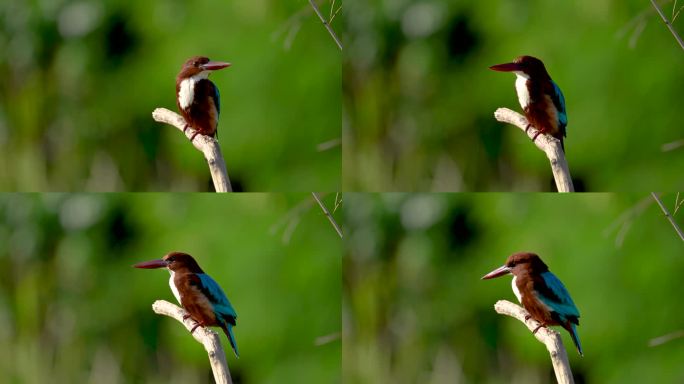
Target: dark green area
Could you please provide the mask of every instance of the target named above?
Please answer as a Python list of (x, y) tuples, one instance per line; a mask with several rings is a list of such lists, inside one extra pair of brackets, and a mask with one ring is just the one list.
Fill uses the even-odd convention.
[[(242, 358), (236, 360), (219, 328), (230, 369), (236, 383), (281, 383), (285, 382), (330, 383), (340, 382), (341, 348), (341, 242), (310, 194), (285, 195), (257, 194), (227, 196), (171, 194), (67, 195), (51, 194), (43, 195), (0, 195), (0, 376), (4, 383), (213, 383), (206, 352), (177, 320), (154, 314), (150, 305), (159, 298), (176, 303), (168, 285), (169, 274), (164, 270), (133, 269), (131, 264), (160, 257), (171, 250), (186, 251), (195, 257), (205, 271), (221, 285), (239, 315), (234, 330)], [(323, 200), (332, 208), (333, 194)]]
[(0, 190), (33, 191), (212, 191), (213, 187), (204, 158), (177, 129), (154, 121), (150, 115), (157, 106), (175, 110), (175, 77), (186, 59), (197, 54), (233, 63), (232, 67), (210, 76), (220, 89), (222, 104), (218, 135), (233, 187), (241, 191), (293, 191), (334, 190), (340, 187), (341, 151), (339, 145), (323, 151), (318, 145), (340, 139), (341, 93), (340, 52), (306, 1), (158, 1), (124, 2), (109, 0), (95, 2), (57, 2), (3, 1), (0, 6), (0, 181)]
[[(520, 321), (495, 313), (493, 306), (497, 300), (517, 301), (512, 291), (510, 275), (492, 280), (480, 280), (483, 275), (504, 264), (508, 255), (520, 251), (536, 252), (565, 284), (581, 314), (578, 331), (584, 350), (584, 358), (578, 355), (567, 332), (560, 329), (577, 383), (677, 383), (684, 379), (681, 296), (684, 287), (682, 242), (649, 194), (586, 194), (582, 195), (502, 194), (453, 195), (441, 194), (346, 194), (344, 216), (347, 229), (343, 290), (343, 374), (347, 383), (555, 383), (547, 350)], [(648, 346), (651, 339), (670, 334), (680, 335), (658, 346)], [(673, 213), (676, 194), (665, 194), (662, 199)], [(681, 208), (674, 217), (681, 227), (683, 221)]]
[[(565, 94), (569, 122), (565, 144), (568, 163), (578, 191), (640, 191), (644, 186), (664, 190), (680, 189), (683, 184), (684, 152), (680, 105), (684, 97), (684, 53), (648, 1), (467, 1), (386, 1), (346, 0), (345, 38), (347, 42), (343, 57), (344, 131), (344, 189), (354, 191), (554, 191), (548, 160), (518, 128), (494, 120), (493, 113), (499, 107), (521, 110), (514, 90), (515, 75), (488, 70), (491, 65), (513, 61), (515, 57), (525, 54), (539, 57)], [(684, 35), (682, 14), (674, 22), (674, 27)], [(662, 7), (671, 18), (672, 2), (665, 1)], [(677, 143), (674, 149), (664, 150), (667, 143)]]

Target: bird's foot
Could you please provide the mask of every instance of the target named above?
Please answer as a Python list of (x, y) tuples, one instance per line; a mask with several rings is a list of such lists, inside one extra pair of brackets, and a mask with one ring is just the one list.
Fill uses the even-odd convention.
[(192, 316), (189, 314), (187, 314), (183, 316), (182, 319), (183, 321), (186, 320)]
[(546, 326), (542, 324), (538, 326), (537, 326), (533, 332), (533, 334), (536, 334), (539, 329), (542, 328), (546, 328)]
[(190, 139), (190, 140), (192, 143), (195, 138), (199, 133), (200, 132), (195, 132)]
[(525, 129), (525, 133), (527, 133), (531, 126), (532, 125), (528, 123)]
[(525, 321), (529, 320), (531, 317), (531, 315), (526, 315), (524, 318)]
[(192, 333), (190, 334), (194, 333), (194, 332), (197, 328), (201, 326), (203, 327), (203, 325), (202, 324), (198, 322), (191, 330), (190, 332)]
[(534, 135), (534, 137), (532, 139), (533, 142), (536, 141), (537, 137), (543, 132), (539, 131)]
[(184, 134), (186, 132), (189, 127), (189, 125), (187, 124), (185, 124), (183, 130)]

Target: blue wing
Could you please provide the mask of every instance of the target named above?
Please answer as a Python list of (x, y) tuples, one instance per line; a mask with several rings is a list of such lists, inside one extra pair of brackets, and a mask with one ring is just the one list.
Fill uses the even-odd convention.
[(545, 272), (540, 274), (550, 291), (548, 296), (536, 291), (536, 292), (539, 299), (560, 316), (562, 320), (566, 321), (570, 318), (579, 318), (579, 312), (562, 282), (551, 272)]
[(563, 94), (561, 90), (555, 82), (551, 81), (553, 85), (554, 91), (552, 98), (555, 106), (558, 111), (559, 127), (564, 136), (566, 136), (566, 127), (568, 122), (565, 103), (565, 99)]
[(213, 87), (213, 97), (215, 102), (217, 113), (218, 114), (220, 114), (220, 93), (217, 87), (212, 83)]
[(234, 309), (223, 291), (213, 278), (206, 274), (197, 274), (202, 284), (202, 290), (212, 303), (214, 307), (214, 311), (223, 316), (225, 320), (234, 325), (237, 317), (236, 311)]

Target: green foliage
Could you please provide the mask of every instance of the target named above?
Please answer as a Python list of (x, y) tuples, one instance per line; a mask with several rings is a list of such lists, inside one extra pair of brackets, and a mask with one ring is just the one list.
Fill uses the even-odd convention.
[[(665, 152), (662, 145), (682, 140), (679, 100), (684, 99), (682, 50), (647, 2), (635, 0), (615, 2), (595, 1), (552, 2), (546, 1), (371, 1), (351, 0), (344, 3), (348, 16), (345, 23), (347, 45), (343, 60), (344, 112), (348, 125), (344, 131), (344, 188), (357, 191), (463, 191), (550, 190), (554, 189), (547, 158), (516, 128), (496, 121), (492, 114), (499, 106), (520, 110), (514, 91), (514, 75), (489, 71), (488, 66), (510, 61), (525, 53), (541, 58), (565, 94), (569, 120), (566, 147), (570, 169), (578, 190), (599, 191), (635, 191), (644, 185), (663, 190), (682, 188), (683, 147)], [(674, 25), (683, 34), (681, 16)]]
[(306, 2), (259, 1), (123, 2), (111, 0), (96, 2), (33, 2), (11, 1), (0, 4), (0, 132), (0, 190), (39, 191), (126, 191), (209, 190), (213, 188), (204, 158), (176, 129), (153, 121), (150, 115), (156, 106), (175, 110), (175, 77), (185, 59), (196, 54), (234, 63), (232, 67), (210, 76), (221, 90), (222, 110), (219, 126), (219, 139), (234, 188), (249, 191), (292, 191), (333, 190), (340, 187), (341, 150), (339, 146), (319, 152), (317, 145), (340, 138), (341, 93), (340, 88), (340, 53)]
[[(513, 194), (396, 194), (366, 195), (345, 195), (345, 226), (350, 229), (345, 242), (343, 311), (344, 325), (343, 350), (343, 374), (348, 383), (554, 382), (547, 351), (519, 321), (494, 313), (493, 304), (501, 298), (516, 302), (508, 277), (482, 281), (481, 276), (502, 265), (510, 254), (520, 251), (537, 252), (568, 289), (581, 313), (579, 332), (586, 356), (580, 358), (567, 332), (561, 332), (577, 382), (625, 383), (654, 382), (671, 383), (681, 381), (683, 352), (681, 336), (659, 346), (649, 347), (650, 339), (682, 330), (681, 292), (682, 242), (649, 195), (587, 194), (583, 195)], [(663, 196), (672, 212), (675, 195)]]
[[(211, 374), (205, 351), (176, 320), (154, 314), (150, 304), (159, 299), (175, 302), (168, 285), (167, 271), (132, 269), (133, 263), (158, 258), (175, 249), (193, 254), (204, 270), (221, 285), (239, 314), (234, 330), (241, 354), (239, 361), (229, 352), (227, 358), (234, 380), (245, 383), (282, 383), (284, 377), (299, 377), (305, 382), (340, 382), (341, 347), (339, 337), (321, 345), (317, 338), (339, 334), (341, 326), (341, 247), (339, 238), (309, 195), (250, 194), (246, 195), (125, 194), (115, 195), (90, 194), (48, 195), (0, 195), (0, 375), (4, 383), (54, 382), (59, 383), (96, 382), (191, 383), (210, 382)], [(299, 224), (284, 237), (284, 231), (293, 221)], [(224, 348), (229, 348), (225, 336), (221, 333)], [(332, 205), (332, 195), (325, 200)]]

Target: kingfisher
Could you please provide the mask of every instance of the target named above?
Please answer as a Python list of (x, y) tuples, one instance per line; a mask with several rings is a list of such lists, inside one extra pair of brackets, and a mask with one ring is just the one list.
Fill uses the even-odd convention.
[(539, 131), (533, 138), (533, 142), (541, 134), (549, 134), (558, 139), (564, 151), (563, 137), (566, 137), (567, 116), (564, 95), (558, 86), (551, 78), (541, 60), (531, 56), (520, 56), (510, 63), (494, 65), (489, 69), (505, 72), (513, 72), (517, 77), (515, 86), (519, 102), (529, 123), (526, 132), (531, 125)]
[(509, 274), (513, 274), (512, 285), (513, 291), (518, 300), (529, 313), (531, 317), (542, 324), (533, 331), (534, 334), (542, 327), (553, 325), (558, 325), (567, 330), (570, 334), (579, 354), (584, 356), (576, 328), (579, 324), (579, 312), (563, 283), (552, 273), (537, 254), (526, 252), (520, 252), (509, 256), (505, 264), (499, 268), (485, 275), (481, 279), (489, 279)]
[(232, 65), (228, 62), (210, 61), (208, 57), (196, 56), (187, 60), (183, 65), (176, 79), (176, 85), (177, 105), (186, 122), (184, 132), (190, 126), (197, 131), (191, 138), (191, 142), (199, 134), (215, 137), (217, 129), (220, 110), (220, 96), (218, 88), (207, 78), (212, 71), (223, 69)]
[(179, 252), (170, 252), (162, 258), (135, 264), (135, 268), (153, 269), (158, 268), (167, 268), (170, 272), (169, 286), (177, 300), (188, 313), (183, 319), (192, 318), (197, 324), (192, 328), (191, 333), (199, 326), (217, 326), (222, 329), (228, 338), (235, 355), (239, 358), (239, 354), (232, 328), (236, 325), (237, 314), (224, 292), (214, 279), (205, 273), (190, 254)]

